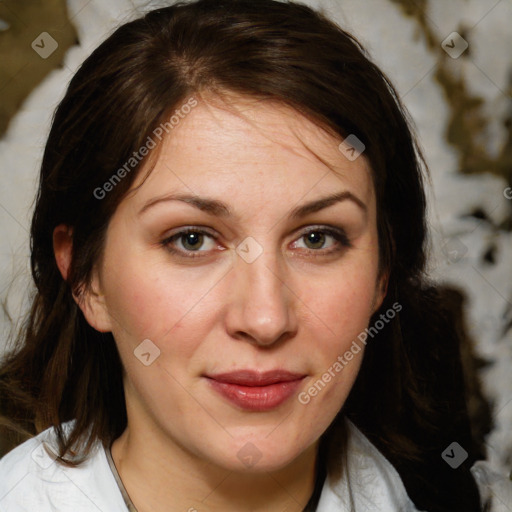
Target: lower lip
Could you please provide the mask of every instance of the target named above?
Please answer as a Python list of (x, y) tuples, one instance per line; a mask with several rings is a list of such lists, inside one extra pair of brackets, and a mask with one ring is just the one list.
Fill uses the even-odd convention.
[(217, 381), (212, 379), (208, 379), (212, 388), (233, 404), (245, 410), (256, 411), (267, 411), (278, 407), (295, 394), (302, 382), (302, 378), (293, 381), (281, 382), (264, 386), (245, 386)]

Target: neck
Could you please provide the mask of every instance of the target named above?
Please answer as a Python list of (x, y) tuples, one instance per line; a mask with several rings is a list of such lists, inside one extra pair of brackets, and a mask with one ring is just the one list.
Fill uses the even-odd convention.
[(314, 490), (315, 466), (317, 444), (312, 446), (286, 467), (273, 472), (251, 473), (235, 473), (198, 458), (168, 440), (160, 439), (158, 434), (143, 437), (137, 433), (145, 430), (128, 428), (112, 445), (112, 457), (125, 487), (138, 512), (166, 512), (170, 510), (181, 510), (189, 512), (211, 511), (236, 512), (248, 511), (255, 512), (266, 512), (279, 511), (302, 512)]

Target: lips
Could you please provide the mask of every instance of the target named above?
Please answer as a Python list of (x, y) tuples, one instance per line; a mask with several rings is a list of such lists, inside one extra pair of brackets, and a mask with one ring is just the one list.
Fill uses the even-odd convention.
[(235, 384), (243, 386), (264, 386), (281, 382), (289, 382), (300, 379), (305, 376), (302, 374), (294, 373), (278, 369), (265, 372), (258, 372), (251, 370), (241, 370), (233, 372), (212, 375), (208, 377), (217, 381), (231, 384)]
[(285, 402), (298, 390), (305, 375), (280, 369), (263, 372), (259, 372), (251, 370), (240, 370), (232, 372), (205, 376), (213, 389), (233, 405), (244, 410), (253, 411), (266, 411), (276, 408)]

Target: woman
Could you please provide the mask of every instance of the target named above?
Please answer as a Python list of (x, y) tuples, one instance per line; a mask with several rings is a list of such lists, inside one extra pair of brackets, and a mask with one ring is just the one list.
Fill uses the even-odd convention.
[(39, 192), (32, 225), (32, 269), (37, 291), (18, 350), (7, 356), (0, 369), (0, 394), (5, 424), (15, 424), (31, 437), (0, 461), (0, 510), (277, 511), (391, 510), (478, 511), (490, 495), (482, 479), (495, 476), (474, 460), (456, 334), (434, 288), (424, 278), (425, 203), (418, 150), (395, 91), (352, 36), (304, 5), (266, 0), (201, 0), (153, 11), (119, 28), (81, 66), (56, 112), (43, 159)]

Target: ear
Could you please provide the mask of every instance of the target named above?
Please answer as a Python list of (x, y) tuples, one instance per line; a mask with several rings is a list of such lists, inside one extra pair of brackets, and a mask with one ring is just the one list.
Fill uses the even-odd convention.
[(381, 306), (387, 294), (388, 289), (389, 275), (387, 272), (381, 272), (381, 273), (377, 280), (372, 310), (372, 314), (376, 312)]
[(57, 266), (64, 280), (67, 281), (71, 261), (72, 249), (72, 229), (65, 224), (61, 224), (54, 229), (53, 234), (53, 248)]
[[(73, 298), (82, 311), (88, 323), (95, 329), (101, 332), (111, 332), (111, 319), (105, 301), (105, 297), (101, 292), (99, 275), (95, 267), (92, 277), (90, 285), (82, 287), (82, 293), (78, 296), (73, 292)], [(73, 238), (73, 229), (65, 224), (60, 224), (53, 230), (53, 244), (54, 254), (57, 266), (64, 280), (67, 281), (72, 258)]]

